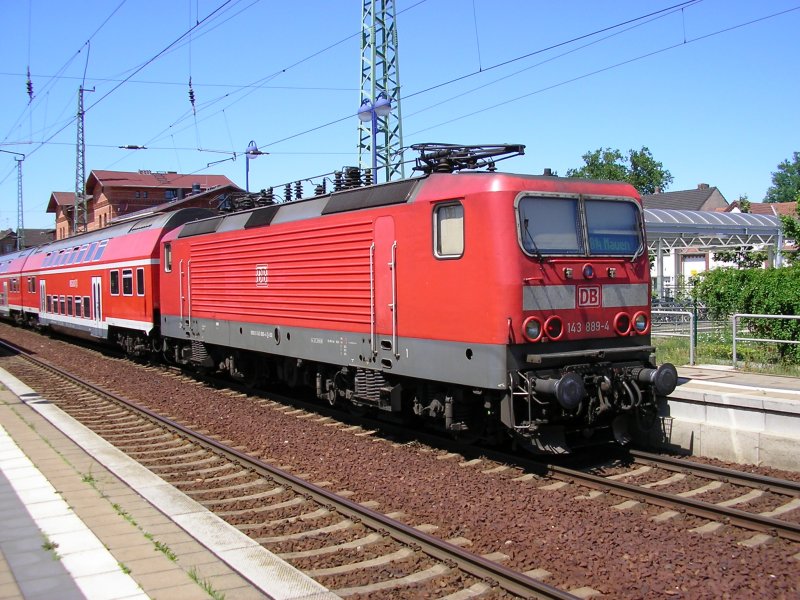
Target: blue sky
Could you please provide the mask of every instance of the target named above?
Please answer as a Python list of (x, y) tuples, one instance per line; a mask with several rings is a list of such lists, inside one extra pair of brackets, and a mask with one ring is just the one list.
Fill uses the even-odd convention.
[[(670, 190), (692, 189), (702, 182), (718, 187), (730, 202), (747, 193), (752, 202), (762, 200), (778, 164), (800, 148), (800, 79), (798, 75), (800, 0), (706, 0), (541, 53), (536, 51), (676, 5), (680, 1), (396, 0), (404, 143), (525, 143), (526, 155), (501, 164), (504, 170), (538, 173), (547, 166), (561, 173), (581, 165), (583, 153), (605, 146), (625, 151), (644, 146), (675, 176)], [(250, 188), (259, 189), (357, 164), (361, 2), (354, 0), (279, 2), (271, 0), (0, 0), (0, 10), (0, 160), (0, 228), (17, 227), (17, 178), (14, 152), (27, 154), (23, 166), (24, 223), (27, 228), (53, 226), (53, 216), (45, 212), (51, 191), (74, 191), (77, 91), (85, 72), (86, 97), (86, 173), (94, 169), (171, 171), (225, 175), (244, 188), (246, 164), (241, 154), (252, 139), (268, 154), (250, 163)], [(210, 13), (215, 13), (182, 42), (133, 73)], [(191, 75), (198, 111), (192, 115), (187, 86)], [(35, 99), (30, 103), (25, 86), (29, 66)], [(146, 145), (147, 151), (118, 149), (128, 145)], [(462, 77), (460, 81), (417, 92)]]

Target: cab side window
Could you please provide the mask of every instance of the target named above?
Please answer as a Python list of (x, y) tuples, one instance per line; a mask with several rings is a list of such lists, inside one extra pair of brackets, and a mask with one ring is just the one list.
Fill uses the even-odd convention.
[(464, 212), (463, 205), (457, 201), (436, 206), (434, 210), (434, 255), (439, 258), (460, 258), (464, 252)]

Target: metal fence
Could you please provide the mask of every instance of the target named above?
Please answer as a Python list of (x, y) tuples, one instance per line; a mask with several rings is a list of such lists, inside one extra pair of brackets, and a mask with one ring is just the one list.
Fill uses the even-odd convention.
[(741, 337), (737, 336), (738, 330), (738, 322), (740, 318), (754, 318), (784, 320), (800, 320), (800, 316), (772, 315), (737, 313), (732, 316), (732, 364), (735, 369), (737, 365), (737, 341), (762, 342), (771, 343), (799, 345), (800, 341), (796, 340), (784, 340), (763, 338)]
[[(655, 336), (668, 337), (689, 337), (689, 365), (695, 365), (695, 359), (697, 331), (695, 316), (692, 311), (684, 310), (666, 310), (654, 308), (651, 312), (651, 334)], [(684, 333), (685, 326), (688, 325), (688, 330)]]

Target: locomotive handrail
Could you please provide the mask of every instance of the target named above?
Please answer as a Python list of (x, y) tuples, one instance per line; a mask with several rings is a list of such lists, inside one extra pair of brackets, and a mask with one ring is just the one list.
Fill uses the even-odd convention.
[(371, 298), (370, 307), (370, 346), (373, 358), (377, 354), (376, 346), (376, 335), (375, 331), (376, 327), (375, 290), (375, 267), (374, 263), (375, 259), (375, 243), (373, 242), (370, 248), (370, 294)]
[(397, 241), (395, 240), (392, 246), (392, 251), (390, 269), (392, 272), (392, 303), (391, 307), (392, 313), (392, 347), (396, 358), (401, 357), (397, 345), (397, 340), (398, 336), (397, 331), (397, 284), (396, 261), (396, 257)]
[(179, 303), (180, 307), (179, 311), (180, 317), (180, 326), (182, 330), (184, 327), (184, 316), (183, 312), (184, 304), (183, 281), (183, 264), (184, 262), (182, 258), (179, 262)]
[(191, 282), (191, 258), (187, 262), (187, 306), (189, 325), (189, 329), (190, 335), (192, 332), (192, 305)]
[(790, 344), (796, 345), (800, 343), (798, 340), (785, 340), (762, 338), (737, 337), (737, 322), (740, 317), (747, 318), (777, 319), (780, 320), (800, 320), (800, 316), (786, 315), (774, 315), (758, 314), (736, 313), (732, 315), (732, 367), (737, 368), (737, 341), (746, 341)]

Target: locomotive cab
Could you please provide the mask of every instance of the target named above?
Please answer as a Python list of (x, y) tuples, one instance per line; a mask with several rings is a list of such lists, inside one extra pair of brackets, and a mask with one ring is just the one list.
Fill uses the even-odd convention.
[(618, 183), (612, 193), (608, 182), (584, 182), (581, 191), (521, 192), (514, 203), (522, 276), (521, 343), (509, 345), (511, 391), (507, 425), (524, 441), (539, 451), (564, 452), (576, 445), (613, 438), (622, 443), (629, 441), (628, 425), (632, 418), (642, 427), (654, 422), (657, 397), (671, 394), (677, 382), (677, 372), (670, 363), (656, 368), (653, 348), (650, 343), (650, 285), (641, 206), (633, 188)]

